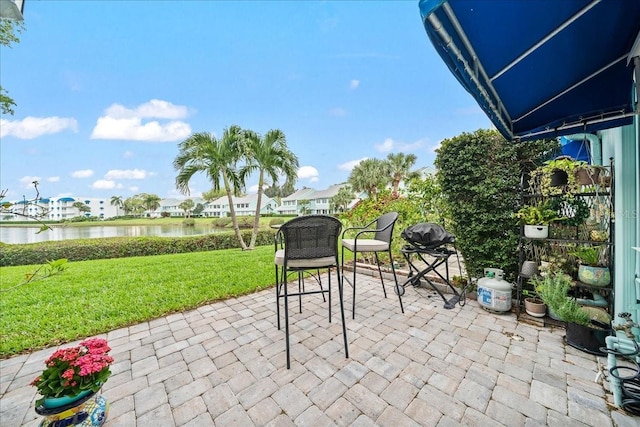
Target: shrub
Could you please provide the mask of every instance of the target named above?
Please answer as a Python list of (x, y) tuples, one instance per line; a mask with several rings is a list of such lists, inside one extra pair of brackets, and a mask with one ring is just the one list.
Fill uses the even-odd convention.
[(184, 225), (182, 226), (194, 227), (195, 225), (195, 219), (191, 218), (186, 218), (188, 219), (183, 220), (182, 224)]
[[(0, 259), (0, 266), (10, 266), (40, 264), (44, 264), (51, 260), (66, 258), (70, 262), (75, 261), (128, 257), (135, 256), (147, 256), (239, 248), (240, 245), (234, 233), (225, 232), (191, 237), (123, 237), (53, 241), (17, 245), (1, 244)], [(273, 245), (275, 230), (267, 230), (258, 232), (256, 246)], [(243, 238), (247, 240), (251, 237), (251, 232), (243, 232)]]
[(495, 130), (479, 130), (473, 133), (466, 133), (443, 141), (437, 152), (435, 163), (439, 183), (445, 199), (448, 215), (451, 220), (451, 230), (456, 236), (456, 247), (461, 252), (468, 273), (473, 276), (480, 277), (484, 267), (497, 267), (503, 269), (509, 278), (516, 275), (518, 261), (517, 250), (519, 230), (512, 214), (519, 209), (520, 193), (520, 175), (533, 167), (535, 161), (558, 144), (554, 141), (535, 141), (518, 144), (507, 141)]
[(285, 220), (282, 218), (274, 218), (269, 221), (269, 226), (273, 226), (280, 225), (285, 223)]
[(217, 227), (221, 228), (226, 227), (232, 224), (232, 219), (229, 217), (222, 217), (218, 218), (214, 218), (212, 222), (213, 227)]

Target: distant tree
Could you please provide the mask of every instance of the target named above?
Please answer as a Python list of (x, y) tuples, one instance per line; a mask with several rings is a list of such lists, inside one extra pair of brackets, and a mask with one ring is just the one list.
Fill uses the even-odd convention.
[(240, 127), (234, 125), (224, 130), (222, 137), (219, 141), (213, 134), (202, 132), (193, 134), (179, 144), (179, 153), (172, 164), (178, 173), (176, 180), (176, 188), (184, 194), (189, 194), (189, 181), (197, 173), (205, 173), (213, 185), (213, 190), (224, 189), (227, 195), (232, 222), (235, 234), (243, 250), (247, 249), (240, 230), (233, 202), (233, 195), (241, 192), (245, 185), (240, 176), (237, 166), (244, 152), (242, 131)]
[(123, 202), (122, 196), (112, 196), (110, 200), (110, 205), (116, 207), (116, 216), (119, 216), (119, 209), (123, 207), (124, 203)]
[(294, 183), (295, 185), (295, 179), (293, 180), (288, 180), (281, 186), (279, 186), (275, 183), (265, 189), (264, 194), (269, 197), (279, 200), (284, 197), (287, 197), (295, 192)]
[(258, 232), (261, 206), (265, 183), (265, 177), (269, 178), (273, 183), (277, 183), (280, 176), (284, 176), (288, 182), (295, 179), (299, 165), (298, 157), (288, 148), (285, 135), (280, 129), (269, 130), (263, 137), (249, 129), (243, 133), (246, 141), (244, 156), (245, 164), (241, 171), (241, 180), (246, 182), (247, 177), (253, 173), (258, 171), (258, 178), (257, 201), (253, 224), (252, 234), (248, 249), (254, 248)]
[(375, 200), (380, 189), (384, 188), (389, 182), (386, 163), (379, 159), (365, 159), (353, 168), (348, 180), (355, 192), (366, 192), (369, 198), (373, 198)]
[(72, 206), (80, 211), (80, 213), (87, 213), (91, 212), (91, 208), (84, 203), (79, 201), (77, 201), (73, 203)]
[(191, 199), (186, 199), (177, 206), (184, 211), (186, 219), (190, 217), (191, 212), (195, 205), (195, 202)]
[(387, 156), (386, 163), (392, 186), (392, 194), (397, 197), (400, 183), (404, 181), (407, 181), (418, 176), (418, 173), (410, 170), (415, 164), (418, 158), (413, 154), (406, 155), (403, 153), (399, 153), (395, 154), (391, 153)]
[(302, 199), (304, 200), (299, 200), (298, 203), (299, 211), (301, 215), (307, 215), (311, 213), (310, 205), (310, 201), (306, 199)]
[(201, 203), (197, 203), (195, 207), (192, 212), (194, 216), (200, 216), (205, 208), (205, 206)]
[(141, 215), (145, 209), (142, 198), (138, 195), (135, 195), (124, 200), (123, 204), (123, 208), (126, 214), (137, 215)]
[[(6, 47), (11, 47), (12, 44), (19, 43), (19, 39), (18, 35), (24, 28), (22, 22), (3, 18), (0, 18), (0, 45)], [(8, 92), (0, 85), (0, 111), (5, 114), (13, 115), (16, 104), (12, 98), (8, 96)]]
[(330, 200), (330, 209), (334, 212), (345, 212), (354, 198), (354, 193), (350, 186), (346, 185), (348, 186), (341, 187), (336, 195), (333, 196)]
[(154, 211), (160, 207), (162, 198), (155, 194), (151, 194), (143, 193), (139, 195), (139, 196), (145, 209), (150, 215)]

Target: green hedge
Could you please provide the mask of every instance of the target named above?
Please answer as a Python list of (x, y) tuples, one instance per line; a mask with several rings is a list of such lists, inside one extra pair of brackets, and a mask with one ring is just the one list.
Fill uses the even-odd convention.
[[(79, 261), (88, 260), (183, 253), (225, 249), (239, 248), (239, 243), (234, 233), (217, 233), (200, 236), (168, 238), (164, 237), (124, 237), (54, 241), (18, 245), (0, 244), (0, 267), (9, 266), (41, 264), (49, 260), (65, 258), (70, 261)], [(273, 245), (275, 230), (267, 230), (258, 232), (256, 246)], [(251, 232), (243, 232), (243, 239), (248, 242), (251, 236)]]

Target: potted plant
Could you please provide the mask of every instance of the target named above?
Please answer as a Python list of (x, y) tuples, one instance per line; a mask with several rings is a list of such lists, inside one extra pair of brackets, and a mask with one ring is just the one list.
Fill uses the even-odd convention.
[(557, 211), (549, 208), (546, 202), (542, 204), (522, 206), (513, 216), (518, 219), (520, 224), (524, 226), (524, 233), (525, 237), (543, 239), (548, 237), (548, 226), (553, 222), (562, 220), (563, 218), (558, 215)]
[[(105, 339), (95, 338), (83, 341), (77, 346), (56, 350), (45, 362), (46, 368), (30, 384), (36, 387), (42, 397), (36, 401), (36, 412), (49, 418), (50, 421), (63, 421), (60, 417), (64, 416), (65, 425), (74, 425), (74, 421), (83, 410), (78, 409), (82, 404), (85, 411), (92, 411), (85, 416), (102, 421), (95, 425), (101, 425), (106, 418), (107, 404), (105, 399), (101, 396), (94, 396), (111, 375), (110, 366), (113, 362), (113, 358), (107, 354), (111, 350)], [(93, 397), (94, 404), (88, 406), (87, 402)]]
[(545, 164), (535, 169), (531, 174), (534, 183), (538, 185), (542, 195), (546, 196), (559, 195), (566, 192), (571, 193), (575, 193), (579, 191), (579, 186), (576, 176), (576, 169), (585, 162), (579, 162), (567, 156), (560, 156), (555, 159), (545, 162)]
[(604, 287), (609, 285), (611, 280), (610, 272), (605, 260), (604, 253), (604, 246), (595, 247), (586, 245), (576, 247), (570, 254), (577, 258), (579, 262), (578, 273), (578, 280), (581, 282), (591, 286), (597, 286)]
[(601, 181), (599, 179), (601, 174), (604, 175), (605, 167), (597, 165), (592, 165), (585, 162), (580, 162), (576, 168), (576, 180), (579, 185), (586, 185), (588, 186), (597, 184)]
[(530, 280), (538, 296), (547, 304), (549, 316), (556, 320), (562, 320), (558, 313), (561, 307), (566, 303), (568, 292), (572, 284), (571, 277), (561, 271), (557, 270), (543, 276), (537, 276)]
[(525, 309), (526, 313), (534, 317), (540, 318), (545, 316), (547, 312), (547, 306), (543, 299), (542, 299), (534, 293), (529, 294), (528, 292), (525, 293), (530, 296), (526, 296), (524, 300)]

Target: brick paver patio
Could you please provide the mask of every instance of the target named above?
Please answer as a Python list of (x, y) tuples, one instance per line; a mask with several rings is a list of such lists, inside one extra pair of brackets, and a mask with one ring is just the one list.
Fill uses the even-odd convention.
[[(318, 294), (304, 298), (302, 313), (297, 312), (297, 304), (291, 304), (291, 370), (285, 368), (284, 330), (276, 330), (275, 289), (224, 301), (106, 333), (116, 363), (102, 393), (111, 404), (106, 426), (349, 426), (587, 426), (639, 426), (639, 419), (611, 406), (612, 397), (604, 385), (595, 381), (602, 359), (582, 352), (563, 344), (564, 331), (518, 323), (513, 314), (490, 314), (471, 299), (465, 306), (445, 311), (441, 298), (427, 289), (408, 287), (404, 296), (405, 314), (401, 314), (398, 301), (390, 286), (386, 300), (377, 279), (360, 275), (355, 321), (350, 318), (350, 287), (344, 289), (350, 358), (344, 356), (337, 292), (334, 279), (333, 322), (328, 324), (327, 305)], [(35, 388), (27, 385), (40, 371), (52, 348), (0, 361), (0, 426), (37, 426), (42, 419), (34, 412)]]

